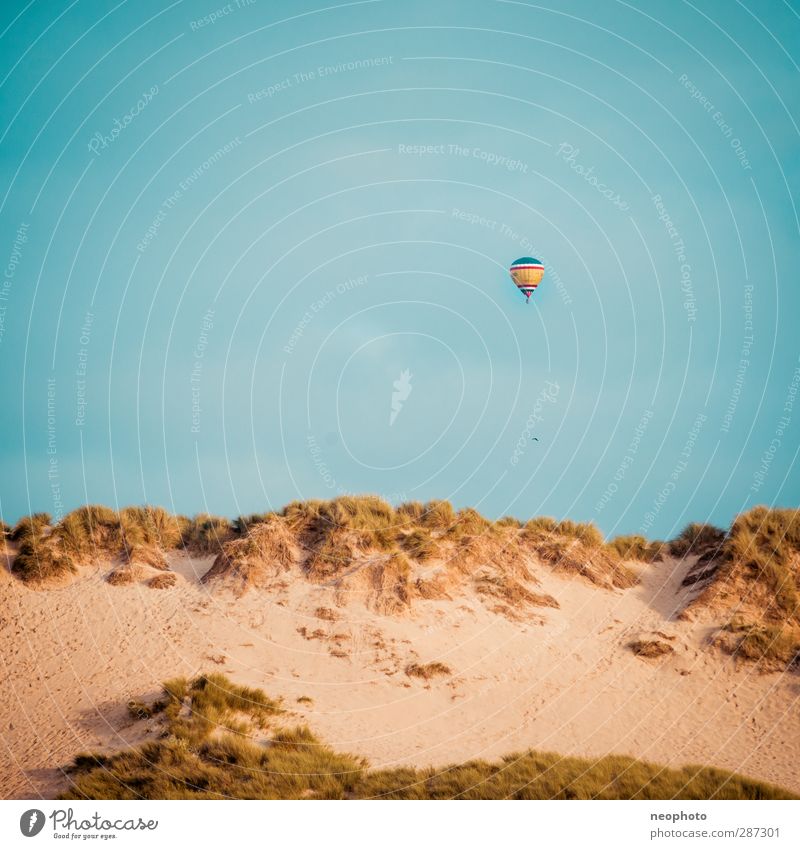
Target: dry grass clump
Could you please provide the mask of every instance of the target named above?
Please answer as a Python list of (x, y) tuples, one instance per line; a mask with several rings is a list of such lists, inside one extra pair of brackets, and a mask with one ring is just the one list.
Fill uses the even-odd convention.
[(285, 520), (276, 515), (253, 527), (246, 537), (232, 540), (225, 544), (209, 570), (201, 579), (202, 583), (218, 582), (226, 585), (238, 594), (243, 594), (253, 587), (266, 586), (270, 579), (287, 570), (298, 561), (298, 553), (294, 534), (289, 529)]
[(116, 568), (109, 573), (106, 577), (106, 581), (113, 586), (119, 586), (130, 585), (143, 577), (143, 569), (129, 565)]
[(329, 577), (342, 567), (336, 563), (347, 556), (346, 549), (351, 545), (364, 549), (371, 547), (386, 551), (395, 548), (398, 534), (402, 521), (389, 504), (375, 495), (361, 496), (341, 496), (330, 501), (313, 500), (304, 502), (293, 502), (285, 507), (282, 514), (291, 529), (296, 532), (303, 545), (319, 555), (319, 562), (312, 565), (311, 573)]
[(401, 503), (396, 509), (396, 514), (400, 523), (406, 525), (413, 527), (418, 526), (422, 521), (425, 511), (425, 506), (419, 501)]
[(53, 545), (46, 542), (38, 544), (27, 538), (20, 546), (17, 556), (13, 561), (12, 572), (26, 582), (35, 583), (46, 583), (66, 577), (77, 572), (77, 567), (69, 555), (59, 552)]
[(507, 527), (519, 529), (523, 528), (523, 523), (518, 518), (511, 516), (504, 516), (496, 521), (495, 525), (502, 528)]
[(551, 595), (533, 592), (518, 580), (505, 573), (484, 571), (475, 578), (475, 588), (477, 593), (499, 600), (513, 609), (528, 605), (538, 607), (545, 607), (558, 608), (559, 604)]
[(650, 541), (641, 535), (620, 535), (611, 540), (607, 545), (624, 560), (636, 560), (648, 563), (654, 562), (662, 558), (666, 548), (665, 543), (658, 541)]
[(60, 538), (52, 533), (43, 519), (27, 523), (17, 538), (19, 547), (11, 568), (12, 573), (27, 583), (44, 585), (59, 581), (78, 571), (74, 558), (62, 548)]
[(591, 548), (598, 548), (604, 546), (604, 537), (598, 527), (592, 522), (580, 523), (567, 519), (558, 521), (550, 517), (535, 517), (524, 524), (522, 537), (527, 541), (534, 542), (539, 540), (557, 538), (567, 542), (579, 542)]
[(626, 588), (634, 585), (638, 580), (634, 572), (624, 565), (616, 548), (605, 544), (602, 534), (593, 523), (576, 523), (569, 520), (557, 521), (548, 517), (538, 517), (527, 522), (522, 531), (521, 538), (524, 544), (533, 549), (538, 556), (557, 570), (577, 574), (600, 586)]
[(425, 505), (421, 523), (424, 527), (434, 530), (447, 531), (456, 521), (456, 513), (451, 503), (443, 500), (432, 500)]
[(166, 571), (169, 567), (163, 551), (157, 546), (150, 544), (135, 544), (123, 551), (123, 561), (132, 564), (137, 564), (149, 566), (162, 571)]
[(772, 509), (759, 506), (737, 517), (731, 527), (724, 546), (724, 556), (731, 565), (723, 567), (726, 574), (736, 571), (741, 572), (745, 578), (762, 584), (770, 593), (771, 597), (766, 616), (780, 619), (787, 618), (800, 622), (800, 510)]
[(441, 676), (451, 676), (452, 674), (450, 667), (443, 663), (436, 661), (423, 664), (411, 663), (406, 666), (405, 670), (405, 674), (410, 677), (419, 678), (427, 681), (433, 678)]
[(126, 507), (119, 512), (126, 547), (130, 548), (134, 545), (154, 545), (166, 550), (174, 549), (180, 545), (182, 540), (182, 526), (181, 517), (173, 516), (161, 507), (155, 507), (147, 505), (142, 507)]
[(417, 528), (406, 535), (400, 537), (399, 544), (403, 550), (410, 556), (418, 561), (423, 562), (435, 558), (439, 553), (439, 546), (433, 538), (428, 530), (423, 528)]
[(576, 540), (591, 548), (598, 548), (604, 545), (604, 538), (602, 533), (598, 527), (592, 522), (582, 523), (575, 522), (568, 519), (564, 519), (557, 523), (554, 533), (562, 537)]
[(759, 506), (737, 517), (721, 544), (716, 542), (701, 555), (696, 568), (688, 574), (684, 583), (706, 582), (706, 589), (691, 603), (691, 608), (715, 607), (719, 612), (734, 606), (747, 621), (762, 623), (751, 627), (752, 633), (744, 642), (741, 652), (733, 638), (722, 633), (720, 639), (725, 649), (732, 644), (740, 657), (756, 656), (760, 650), (760, 627), (787, 627), (790, 631), (800, 625), (800, 512), (796, 510), (776, 509)]
[[(113, 755), (78, 754), (70, 769), (71, 786), (62, 799), (340, 799), (595, 799), (794, 799), (788, 790), (717, 769), (693, 766), (671, 769), (621, 756), (610, 756), (592, 760), (531, 751), (510, 755), (497, 762), (471, 761), (442, 768), (370, 770), (364, 759), (335, 752), (305, 727), (272, 729), (270, 737), (261, 743), (250, 736), (254, 727), (271, 726), (281, 707), (260, 691), (236, 686), (222, 675), (208, 675), (189, 683), (184, 678), (164, 683), (164, 697), (151, 706), (134, 701), (134, 719), (139, 711), (164, 718), (162, 738)], [(451, 675), (445, 664), (426, 664), (438, 668), (433, 674)]]
[(628, 643), (628, 646), (635, 655), (641, 658), (645, 658), (654, 659), (674, 652), (674, 647), (669, 643), (662, 640), (652, 639), (637, 639)]
[(539, 553), (553, 565), (554, 569), (579, 575), (600, 586), (624, 589), (635, 585), (638, 580), (634, 572), (624, 565), (616, 554), (603, 548), (589, 548), (576, 541), (572, 545), (564, 546), (558, 543), (544, 547)]
[(311, 550), (305, 564), (305, 571), (308, 578), (316, 582), (326, 582), (338, 578), (343, 573), (352, 567), (355, 557), (369, 547), (369, 540), (361, 534), (342, 528), (338, 528), (325, 535)]
[(723, 530), (710, 524), (702, 523), (690, 523), (681, 532), (678, 537), (668, 543), (670, 554), (675, 557), (684, 557), (691, 554), (698, 555), (703, 554), (710, 550), (719, 550), (725, 540), (726, 535)]
[(412, 570), (410, 562), (404, 554), (397, 552), (371, 567), (372, 594), (368, 602), (373, 609), (382, 614), (396, 614), (407, 608), (410, 604), (412, 592), (411, 581)]
[(302, 533), (312, 533), (323, 536), (330, 531), (340, 529), (371, 532), (396, 528), (399, 524), (393, 508), (378, 496), (366, 495), (364, 496), (341, 496), (330, 501), (312, 500), (301, 502), (293, 502), (285, 507), (282, 514), (288, 521), (291, 527)]
[(177, 574), (170, 572), (164, 572), (164, 573), (154, 576), (147, 581), (147, 586), (153, 589), (166, 589), (174, 587), (177, 582)]
[(188, 520), (182, 534), (182, 542), (187, 548), (196, 553), (203, 554), (218, 553), (222, 548), (223, 544), (235, 537), (236, 533), (233, 525), (226, 518), (203, 513)]
[(10, 533), (10, 539), (15, 542), (19, 542), (31, 535), (37, 536), (51, 524), (51, 516), (47, 513), (41, 512), (20, 518)]
[(356, 789), (355, 798), (412, 799), (508, 799), (529, 800), (552, 799), (738, 799), (793, 798), (788, 790), (714, 768), (695, 766), (668, 768), (622, 756), (608, 756), (596, 759), (565, 757), (557, 754), (530, 751), (508, 755), (497, 763), (477, 760), (445, 767), (420, 770), (409, 768), (365, 772)]
[(142, 702), (137, 700), (130, 700), (127, 705), (128, 713), (132, 719), (137, 720), (151, 719), (155, 712), (152, 706), (149, 706)]
[(454, 521), (449, 525), (446, 531), (446, 537), (453, 539), (457, 539), (466, 536), (478, 536), (484, 534), (493, 529), (493, 523), (488, 520), (472, 508), (466, 508), (458, 511), (455, 515)]
[(263, 513), (255, 513), (247, 515), (243, 515), (238, 517), (233, 521), (232, 525), (235, 535), (239, 536), (243, 536), (247, 534), (251, 528), (260, 523), (266, 522), (270, 518), (278, 514), (271, 511)]
[(535, 540), (556, 532), (559, 523), (551, 517), (543, 516), (532, 518), (525, 523), (523, 527), (523, 536), (527, 539)]
[(724, 627), (715, 640), (716, 644), (732, 655), (756, 662), (767, 670), (784, 669), (796, 669), (800, 667), (800, 629), (787, 627), (786, 625), (758, 624), (745, 621), (741, 619), (735, 619)]
[(116, 553), (122, 545), (122, 530), (120, 518), (116, 511), (101, 505), (86, 505), (66, 514), (53, 529), (60, 539), (63, 548), (78, 560), (85, 560), (89, 558)]
[[(144, 563), (160, 569), (168, 568), (161, 548), (172, 548), (180, 542), (179, 520), (159, 507), (124, 508), (120, 513), (100, 505), (86, 505), (68, 513), (53, 526), (49, 514), (37, 514), (21, 519), (12, 532), (12, 536), (19, 544), (19, 552), (12, 570), (25, 581), (43, 582), (76, 573), (78, 565), (100, 558), (108, 558), (121, 555), (124, 561)], [(123, 574), (111, 579), (111, 583), (126, 583)]]

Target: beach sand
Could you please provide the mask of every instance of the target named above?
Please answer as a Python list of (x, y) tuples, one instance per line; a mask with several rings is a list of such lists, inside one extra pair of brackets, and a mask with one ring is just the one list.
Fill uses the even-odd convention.
[[(714, 622), (677, 620), (690, 592), (680, 584), (692, 560), (640, 565), (641, 583), (626, 590), (606, 590), (541, 566), (539, 590), (556, 598), (560, 608), (538, 608), (514, 619), (490, 611), (478, 596), (416, 602), (405, 615), (380, 616), (355, 599), (343, 605), (330, 588), (289, 580), (272, 591), (254, 590), (239, 598), (199, 583), (213, 560), (173, 552), (168, 561), (179, 577), (176, 587), (158, 590), (141, 583), (112, 587), (105, 579), (112, 564), (84, 568), (73, 584), (46, 590), (32, 590), (3, 571), (0, 581), (0, 667), (5, 687), (0, 709), (0, 794), (5, 798), (53, 797), (67, 786), (62, 770), (79, 751), (113, 751), (156, 735), (156, 721), (134, 721), (127, 712), (127, 701), (156, 699), (163, 679), (213, 670), (284, 699), (287, 724), (305, 723), (337, 749), (366, 756), (374, 767), (440, 765), (475, 758), (491, 758), (528, 748), (589, 757), (618, 753), (669, 765), (714, 765), (800, 791), (800, 676), (760, 672), (753, 664), (741, 664), (707, 644)], [(636, 657), (627, 644), (640, 637), (671, 645), (673, 651), (653, 660)], [(426, 681), (406, 674), (408, 663), (444, 663), (452, 672)]]

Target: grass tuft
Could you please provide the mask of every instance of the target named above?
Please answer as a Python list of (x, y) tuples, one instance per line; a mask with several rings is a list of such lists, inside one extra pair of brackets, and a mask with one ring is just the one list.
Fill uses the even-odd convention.
[(650, 541), (641, 535), (622, 535), (614, 538), (608, 543), (609, 547), (624, 560), (636, 560), (651, 563), (661, 559), (665, 552), (665, 543), (658, 541)]
[(726, 537), (725, 532), (719, 528), (710, 524), (700, 523), (690, 523), (681, 532), (678, 537), (669, 542), (669, 550), (671, 555), (675, 557), (683, 557), (693, 554), (698, 555), (703, 554), (710, 550), (720, 549)]
[(453, 675), (450, 667), (440, 662), (432, 662), (425, 664), (411, 663), (406, 666), (405, 670), (406, 676), (419, 678), (427, 681), (435, 677)]

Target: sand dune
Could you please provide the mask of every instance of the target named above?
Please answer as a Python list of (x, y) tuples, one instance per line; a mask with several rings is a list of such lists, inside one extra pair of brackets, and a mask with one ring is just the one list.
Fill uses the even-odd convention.
[[(85, 567), (69, 585), (37, 591), (4, 573), (0, 582), (0, 658), (6, 694), (0, 706), (2, 797), (51, 797), (67, 786), (60, 768), (82, 749), (113, 750), (140, 742), (156, 732), (155, 723), (132, 720), (125, 707), (128, 700), (155, 698), (164, 679), (212, 669), (284, 699), (286, 707), (336, 748), (367, 756), (373, 765), (434, 765), (532, 748), (589, 756), (620, 753), (671, 765), (693, 763), (723, 767), (800, 791), (800, 712), (800, 678), (790, 673), (763, 673), (753, 664), (740, 664), (708, 643), (720, 622), (696, 616), (691, 622), (677, 617), (699, 589), (682, 584), (695, 558), (637, 565), (640, 583), (626, 588), (600, 586), (540, 562), (527, 565), (535, 592), (558, 603), (526, 607), (523, 615), (508, 615), (470, 588), (433, 599), (419, 598), (403, 613), (378, 611), (367, 595), (344, 594), (334, 583), (287, 580), (277, 571), (266, 584), (242, 595), (233, 587), (200, 582), (215, 560), (172, 551), (166, 557), (178, 580), (172, 588), (152, 589), (147, 583), (157, 570), (143, 567), (131, 584), (112, 586), (105, 578), (116, 567), (111, 562)], [(443, 663), (451, 672), (426, 679), (406, 674), (409, 664)], [(637, 657), (628, 645), (637, 639), (668, 647), (659, 658)]]

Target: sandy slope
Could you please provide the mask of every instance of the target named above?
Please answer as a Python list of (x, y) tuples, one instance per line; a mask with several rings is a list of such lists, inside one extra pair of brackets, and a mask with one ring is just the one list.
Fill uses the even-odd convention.
[[(197, 581), (212, 561), (172, 555), (172, 567), (183, 577), (176, 588), (155, 591), (142, 584), (114, 588), (103, 580), (110, 566), (89, 570), (68, 587), (37, 592), (12, 579), (4, 569), (0, 577), (0, 666), (4, 683), (0, 714), (2, 797), (52, 796), (65, 785), (60, 769), (78, 750), (118, 747), (143, 740), (155, 729), (127, 717), (127, 700), (154, 698), (164, 678), (214, 669), (283, 697), (294, 721), (304, 721), (335, 747), (366, 755), (375, 766), (410, 763), (420, 766), (497, 755), (528, 748), (594, 756), (615, 751), (668, 764), (699, 763), (732, 769), (800, 791), (800, 680), (796, 675), (760, 674), (751, 666), (740, 666), (705, 645), (710, 626), (671, 618), (687, 599), (680, 585), (685, 569), (671, 561), (644, 568), (640, 585), (624, 591), (607, 591), (541, 568), (541, 589), (557, 598), (560, 609), (544, 608), (521, 623), (490, 613), (478, 598), (415, 602), (411, 615), (382, 618), (355, 602), (336, 609), (332, 590), (297, 583), (277, 592), (252, 591), (239, 600), (226, 593), (212, 593)], [(626, 646), (629, 640), (657, 632), (674, 637), (675, 653), (655, 661), (637, 659)], [(447, 663), (454, 675), (425, 682), (407, 677), (404, 667), (412, 661)], [(336, 610), (335, 623), (314, 615), (320, 605)], [(301, 696), (312, 697), (313, 705), (297, 703)]]

